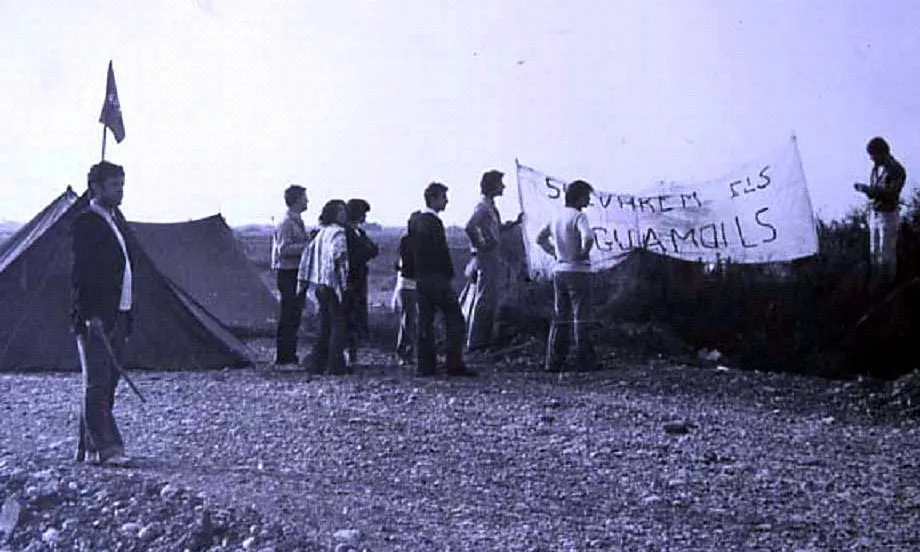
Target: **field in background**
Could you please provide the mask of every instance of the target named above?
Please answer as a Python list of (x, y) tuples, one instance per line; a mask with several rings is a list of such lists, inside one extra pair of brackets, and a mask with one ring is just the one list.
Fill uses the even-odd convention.
[[(381, 227), (371, 224), (368, 230), (369, 237), (379, 246), (380, 255), (369, 263), (370, 272), (369, 285), (369, 303), (372, 308), (384, 308), (389, 305), (395, 282), (396, 274), (395, 267), (398, 259), (397, 242), (404, 228), (398, 227)], [(277, 291), (274, 276), (270, 268), (271, 235), (273, 227), (252, 225), (233, 229), (244, 249), (245, 253), (258, 271), (260, 276), (273, 292)], [(447, 231), (448, 243), (455, 266), (456, 274), (461, 275), (469, 257), (468, 241), (463, 230), (457, 227), (449, 227)], [(458, 277), (453, 281), (458, 293), (463, 285), (462, 278)]]

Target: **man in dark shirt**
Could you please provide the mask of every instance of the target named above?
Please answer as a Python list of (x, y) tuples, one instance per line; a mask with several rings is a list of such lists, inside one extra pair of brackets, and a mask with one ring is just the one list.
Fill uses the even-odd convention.
[(88, 177), (91, 199), (87, 208), (74, 220), (72, 228), (72, 244), (73, 326), (83, 374), (84, 396), (79, 427), (79, 440), (75, 460), (100, 464), (122, 466), (131, 462), (124, 454), (124, 443), (113, 413), (116, 388), (120, 374), (107, 349), (106, 339), (118, 361), (131, 328), (133, 275), (132, 270), (133, 242), (124, 219), (118, 208), (123, 198), (124, 172), (121, 166), (103, 160), (91, 168)]
[(424, 193), (426, 208), (411, 215), (407, 232), (418, 296), (417, 365), (417, 373), (423, 377), (435, 374), (436, 359), (434, 327), (435, 314), (439, 309), (443, 314), (446, 333), (446, 349), (445, 372), (450, 376), (475, 376), (465, 365), (462, 353), (465, 328), (459, 304), (451, 285), (454, 269), (446, 239), (444, 226), (439, 216), (448, 203), (446, 186), (436, 181), (427, 186)]
[(368, 262), (379, 255), (379, 249), (362, 226), (366, 221), (367, 214), (370, 210), (370, 204), (364, 199), (349, 199), (346, 205), (347, 218), (346, 233), (348, 256), (348, 267), (347, 282), (343, 302), (347, 319), (348, 363), (353, 367), (357, 361), (357, 345), (359, 339), (366, 338), (369, 332), (368, 285), (369, 271)]

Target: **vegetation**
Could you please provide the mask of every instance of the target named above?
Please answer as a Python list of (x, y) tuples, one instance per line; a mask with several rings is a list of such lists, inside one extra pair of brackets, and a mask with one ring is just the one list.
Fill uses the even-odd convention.
[[(839, 378), (861, 375), (894, 378), (918, 368), (916, 360), (895, 361), (891, 352), (911, 341), (904, 338), (917, 327), (912, 318), (913, 297), (909, 294), (887, 305), (887, 311), (869, 326), (862, 324), (854, 334), (856, 324), (871, 306), (879, 304), (886, 296), (869, 289), (867, 213), (856, 208), (839, 220), (818, 222), (819, 255), (793, 262), (752, 265), (725, 263), (714, 266), (676, 260), (641, 251), (596, 279), (596, 314), (595, 336), (601, 350), (610, 351), (626, 345), (641, 347), (641, 352), (667, 355), (694, 354), (701, 349), (718, 350), (725, 361), (746, 369), (793, 372)], [(545, 339), (552, 307), (552, 290), (549, 282), (520, 282), (509, 290), (501, 315), (500, 336), (506, 345)], [(396, 246), (400, 228), (374, 228), (371, 234), (381, 247), (381, 256), (371, 263), (370, 305), (387, 306), (395, 278)], [(899, 283), (906, 283), (920, 274), (920, 194), (909, 200), (903, 220), (899, 250)], [(268, 269), (269, 237), (263, 232), (239, 234), (250, 257), (262, 271)], [(462, 230), (451, 228), (448, 236), (459, 275), (468, 257)]]

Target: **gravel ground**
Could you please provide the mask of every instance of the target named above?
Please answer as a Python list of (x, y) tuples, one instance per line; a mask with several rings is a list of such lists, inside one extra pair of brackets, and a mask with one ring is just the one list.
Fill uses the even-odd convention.
[[(920, 425), (883, 409), (878, 385), (613, 358), (603, 372), (559, 377), (532, 372), (538, 360), (523, 352), (505, 361), (472, 363), (483, 375), (476, 380), (416, 379), (379, 352), (363, 349), (356, 375), (340, 377), (268, 370), (264, 364), (253, 369), (189, 373), (137, 372), (134, 377), (150, 402), (142, 404), (122, 385), (116, 412), (136, 465), (126, 469), (83, 467), (72, 462), (80, 380), (78, 374), (0, 374), (0, 501), (0, 550), (496, 550), (920, 550)], [(252, 344), (267, 359), (267, 339)]]

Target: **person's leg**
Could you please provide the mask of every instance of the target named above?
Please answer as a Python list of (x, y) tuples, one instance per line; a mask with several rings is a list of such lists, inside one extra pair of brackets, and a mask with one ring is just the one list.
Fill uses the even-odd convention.
[(428, 280), (419, 280), (417, 285), (418, 301), (418, 316), (416, 338), (417, 370), (418, 375), (430, 375), (435, 372), (436, 364), (434, 325), (436, 302), (436, 289)]
[(328, 364), (330, 373), (338, 375), (347, 373), (344, 354), (346, 345), (349, 338), (348, 334), (349, 330), (347, 314), (343, 304), (338, 295), (334, 291), (330, 290), (329, 306), (330, 324), (328, 359)]
[(492, 333), (497, 297), (498, 272), (500, 266), (498, 257), (491, 255), (482, 255), (477, 258), (478, 270), (472, 307), (466, 330), (466, 348), (470, 351), (485, 349), (492, 345)]
[(435, 296), (437, 308), (443, 313), (445, 329), (445, 368), (447, 375), (456, 376), (471, 376), (476, 374), (466, 367), (463, 357), (463, 351), (465, 332), (465, 326), (460, 306), (448, 279), (437, 282), (437, 288)]
[(899, 212), (895, 211), (890, 213), (882, 213), (881, 232), (880, 240), (881, 246), (880, 260), (882, 268), (882, 277), (886, 286), (890, 286), (895, 280), (897, 272), (897, 243), (899, 227)]
[(401, 289), (398, 293), (397, 299), (399, 320), (399, 328), (397, 338), (396, 353), (401, 362), (406, 363), (412, 362), (415, 352), (414, 344), (416, 329), (417, 307), (417, 299), (415, 295), (415, 290)]
[(276, 364), (297, 363), (296, 343), (302, 308), (302, 300), (298, 301), (299, 297), (297, 293), (297, 270), (278, 269), (277, 274), (277, 286), (280, 296), (280, 302), (279, 315), (276, 334)]
[(571, 274), (569, 290), (573, 325), (573, 338), (579, 370), (592, 371), (598, 368), (596, 354), (590, 336), (590, 331), (593, 326), (591, 298), (591, 274), (587, 272), (576, 272)]
[(554, 311), (547, 342), (545, 366), (546, 371), (563, 371), (568, 353), (572, 328), (572, 306), (565, 273), (558, 273), (553, 276), (554, 298)]
[(312, 349), (312, 355), (313, 368), (316, 373), (324, 373), (329, 367), (329, 349), (331, 333), (331, 318), (330, 295), (334, 293), (328, 286), (317, 285), (314, 291), (318, 305), (319, 327), (318, 334)]
[[(83, 421), (87, 452), (98, 456), (98, 460), (104, 461), (109, 458), (123, 454), (123, 445), (113, 416), (114, 396), (114, 389), (118, 381), (118, 377), (101, 337), (94, 329), (82, 338), (86, 363), (84, 367), (84, 386)], [(111, 326), (104, 331), (111, 335)]]

